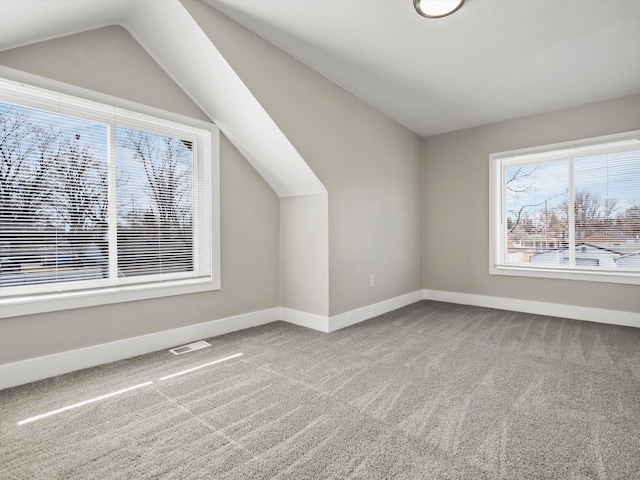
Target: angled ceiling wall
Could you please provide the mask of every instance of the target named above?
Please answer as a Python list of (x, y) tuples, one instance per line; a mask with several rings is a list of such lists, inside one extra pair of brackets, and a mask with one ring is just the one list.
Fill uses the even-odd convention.
[(323, 185), (273, 121), (178, 0), (157, 1), (153, 0), (93, 0), (89, 3), (70, 0), (36, 0), (30, 1), (8, 0), (2, 2), (0, 20), (0, 51), (111, 24), (119, 24), (125, 27), (157, 62), (222, 131), (263, 177), (280, 197), (321, 193), (327, 193)]
[[(330, 317), (335, 316), (422, 289), (422, 248), (421, 137), (288, 54), (200, 0), (180, 0), (183, 4), (310, 166), (328, 190), (329, 278)], [(370, 274), (375, 276), (375, 285), (370, 287)]]

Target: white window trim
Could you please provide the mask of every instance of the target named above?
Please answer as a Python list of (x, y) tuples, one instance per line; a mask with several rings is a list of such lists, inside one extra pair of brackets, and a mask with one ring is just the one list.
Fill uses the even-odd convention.
[(559, 160), (575, 154), (577, 150), (595, 154), (604, 147), (609, 151), (614, 144), (619, 143), (621, 150), (633, 142), (640, 142), (640, 130), (534, 147), (489, 154), (490, 219), (489, 238), (489, 275), (502, 275), (524, 277), (588, 281), (640, 285), (640, 274), (635, 272), (613, 271), (601, 271), (585, 267), (571, 267), (563, 268), (538, 266), (510, 265), (505, 262), (505, 239), (502, 233), (502, 222), (504, 218), (505, 199), (503, 193), (503, 167), (506, 163), (525, 160), (527, 156), (536, 157), (537, 163)]
[(84, 289), (80, 290), (6, 297), (0, 299), (0, 318), (4, 318), (71, 309), (187, 294), (216, 290), (221, 289), (220, 266), (220, 225), (219, 130), (214, 124), (97, 92), (4, 67), (0, 67), (0, 78), (15, 82), (19, 82), (35, 87), (78, 98), (83, 101), (94, 102), (131, 111), (141, 115), (145, 115), (210, 132), (211, 136), (211, 218), (212, 235), (211, 240), (211, 276), (207, 277), (157, 282)]

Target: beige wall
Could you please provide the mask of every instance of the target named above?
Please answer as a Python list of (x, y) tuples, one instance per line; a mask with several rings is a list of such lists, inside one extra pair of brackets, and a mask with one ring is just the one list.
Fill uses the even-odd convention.
[[(421, 176), (420, 141), (419, 136), (400, 125), (303, 64), (199, 0), (184, 0), (183, 3), (233, 68), (327, 188), (329, 200), (329, 292), (330, 314), (334, 315), (417, 290), (422, 288)], [(369, 274), (376, 274), (376, 287), (369, 288)]]
[(424, 286), (428, 289), (503, 297), (635, 312), (640, 312), (640, 287), (629, 285), (489, 275), (489, 153), (498, 152), (583, 138), (640, 129), (640, 95), (631, 96), (431, 137), (423, 140), (424, 182)]
[(327, 194), (318, 194), (314, 195), (296, 196), (282, 198), (280, 202), (280, 306), (327, 317), (329, 312), (329, 256), (328, 233), (328, 203)]
[[(221, 181), (221, 261), (222, 289), (217, 291), (19, 317), (0, 319), (0, 364), (145, 334), (279, 306), (279, 199), (249, 164), (225, 138), (221, 137), (220, 169)], [(0, 53), (0, 64), (14, 68), (203, 120), (208, 119), (201, 111), (146, 53), (125, 30), (119, 27), (109, 27)]]

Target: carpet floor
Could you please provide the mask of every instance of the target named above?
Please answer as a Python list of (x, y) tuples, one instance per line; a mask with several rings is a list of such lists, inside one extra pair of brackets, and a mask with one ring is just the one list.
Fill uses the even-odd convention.
[[(640, 329), (428, 301), (423, 301), (327, 335), (280, 321), (211, 339), (212, 347), (178, 356), (162, 351), (0, 391), (0, 477), (4, 479), (401, 479), (640, 479)], [(139, 388), (63, 411), (67, 406), (134, 386)], [(165, 377), (239, 353), (243, 354), (169, 379)], [(20, 426), (19, 421), (57, 409), (62, 411)]]

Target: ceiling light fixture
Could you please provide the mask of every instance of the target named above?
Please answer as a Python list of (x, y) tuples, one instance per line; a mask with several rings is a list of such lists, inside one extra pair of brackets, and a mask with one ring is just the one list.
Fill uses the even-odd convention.
[(450, 15), (459, 9), (460, 9), (464, 2), (464, 0), (413, 0), (414, 6), (417, 12), (424, 17), (431, 18), (441, 18)]

